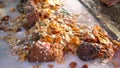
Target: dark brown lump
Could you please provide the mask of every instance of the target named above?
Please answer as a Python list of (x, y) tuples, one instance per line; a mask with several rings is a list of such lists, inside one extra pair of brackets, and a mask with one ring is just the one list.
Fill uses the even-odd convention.
[(88, 66), (89, 65), (85, 64), (81, 67), (84, 68), (88, 68)]
[(70, 68), (76, 68), (77, 64), (76, 62), (72, 62), (69, 64)]
[(22, 24), (25, 29), (28, 30), (35, 25), (35, 22), (39, 20), (39, 16), (38, 12), (33, 12), (28, 14), (26, 19), (27, 21), (28, 22), (23, 22)]
[(3, 17), (2, 20), (3, 21), (8, 21), (9, 20), (9, 16), (7, 15)]
[(32, 40), (35, 41), (39, 40), (40, 38), (40, 37), (39, 33), (34, 33), (36, 32), (32, 33)]
[(85, 42), (84, 43), (80, 45), (77, 49), (77, 54), (80, 59), (84, 61), (92, 60), (93, 59), (97, 58), (100, 51), (100, 47), (98, 46), (96, 45), (98, 44)]

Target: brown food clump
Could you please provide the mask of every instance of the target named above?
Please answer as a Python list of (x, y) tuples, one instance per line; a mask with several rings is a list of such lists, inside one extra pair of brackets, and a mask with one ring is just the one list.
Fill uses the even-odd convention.
[(0, 8), (4, 8), (5, 6), (1, 0), (0, 3)]
[(77, 64), (76, 62), (72, 62), (69, 64), (71, 68), (76, 68)]
[(22, 0), (17, 4), (16, 8), (17, 7), (18, 12), (23, 13), (21, 14), (26, 14), (31, 13), (35, 11), (36, 11), (36, 6), (33, 1), (34, 0)]
[(39, 16), (37, 12), (34, 12), (29, 14), (28, 13), (27, 18), (28, 22), (23, 24), (22, 24), (25, 29), (27, 30), (30, 29), (33, 25), (34, 27), (35, 22), (39, 20)]
[(15, 12), (17, 10), (14, 8), (10, 8), (11, 13), (12, 12)]
[(24, 53), (19, 56), (19, 60), (24, 61), (28, 58), (27, 57), (26, 53)]
[(40, 42), (38, 42), (29, 50), (28, 57), (28, 61), (33, 62), (47, 62), (54, 61), (55, 57), (54, 59), (54, 56), (52, 56), (49, 50), (49, 46), (48, 48), (47, 45), (42, 45), (38, 43)]
[(0, 5), (0, 8), (4, 8), (5, 6), (4, 5)]
[(9, 16), (7, 15), (8, 16), (4, 16), (2, 19), (2, 21), (8, 21), (9, 20)]
[(85, 64), (81, 67), (84, 68), (88, 68), (88, 66), (89, 65)]
[(77, 49), (77, 54), (80, 59), (84, 61), (92, 60), (98, 57), (98, 55), (101, 49), (99, 48), (101, 47), (97, 45), (99, 44), (93, 43), (84, 42), (84, 43), (80, 45)]
[(53, 68), (55, 66), (52, 64), (48, 64), (48, 66), (49, 68)]

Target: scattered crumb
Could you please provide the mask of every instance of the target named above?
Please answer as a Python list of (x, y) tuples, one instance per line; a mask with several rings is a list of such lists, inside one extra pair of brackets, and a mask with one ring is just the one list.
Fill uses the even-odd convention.
[(32, 66), (32, 68), (41, 68), (41, 64), (37, 64), (39, 65)]
[(11, 13), (12, 12), (15, 12), (17, 10), (14, 8), (10, 8)]
[[(79, 28), (75, 28), (77, 27), (73, 28), (73, 26), (66, 26), (67, 24), (66, 25), (63, 19), (62, 21), (59, 22), (61, 22), (63, 26), (60, 26), (61, 24), (58, 23), (58, 25), (59, 27), (55, 27), (54, 30), (51, 28), (50, 27), (51, 31), (49, 31), (54, 33), (52, 34), (56, 34), (56, 37), (58, 33), (60, 36), (61, 37), (64, 33), (68, 33), (70, 34), (65, 34), (65, 42), (63, 42), (61, 43), (61, 38), (58, 38), (57, 42), (60, 43), (63, 45), (66, 44), (67, 45), (68, 42), (69, 44), (69, 40), (68, 40), (71, 35), (74, 35), (75, 37), (74, 36), (71, 41), (74, 45), (75, 44), (79, 45), (80, 43), (79, 37), (78, 37), (75, 36), (78, 35), (80, 34), (77, 34), (79, 31)], [(27, 59), (27, 55), (24, 53), (20, 55), (19, 58), (19, 59), (23, 61)], [(69, 64), (70, 68), (76, 68), (77, 64), (76, 62), (72, 62)], [(2, 21), (8, 21), (9, 20), (9, 16), (4, 16), (6, 17), (3, 17)], [(33, 18), (37, 19), (36, 18), (32, 16), (34, 16), (37, 14), (32, 14), (34, 15), (30, 16), (30, 21), (35, 20), (31, 18)], [(47, 11), (44, 12), (40, 14), (44, 14), (42, 15), (44, 18), (44, 15), (46, 19), (45, 20), (47, 19), (45, 13), (46, 15)], [(52, 64), (48, 64), (48, 66), (49, 68), (53, 68), (55, 66)], [(38, 24), (38, 28), (35, 30), (39, 30), (43, 29), (39, 27), (44, 26), (46, 25), (41, 25), (39, 26)], [(16, 11), (16, 9), (14, 8), (10, 8), (11, 13), (12, 12)], [(89, 65), (85, 64), (81, 67), (84, 68), (88, 68), (88, 66)], [(28, 26), (32, 27), (33, 25), (32, 26), (31, 23), (28, 23), (27, 22), (26, 29), (27, 27), (27, 26), (30, 27)], [(51, 42), (51, 38), (48, 38), (47, 41)], [(69, 30), (69, 29), (66, 28), (68, 27), (73, 30), (70, 30), (71, 31), (70, 33)], [(33, 66), (33, 68), (40, 68), (37, 66)], [(114, 41), (116, 44), (120, 45), (118, 42)], [(62, 41), (64, 41), (64, 35), (62, 38)], [(51, 12), (47, 12), (51, 14), (52, 14), (53, 9)], [(54, 20), (56, 21), (56, 17), (55, 19), (53, 17), (53, 21)], [(0, 8), (2, 7), (5, 5), (1, 6), (1, 5), (0, 3)], [(48, 19), (48, 22), (47, 23), (49, 22), (50, 23), (51, 23), (51, 19), (50, 22), (49, 21)], [(41, 22), (38, 22), (39, 25)], [(20, 31), (20, 29), (16, 30), (19, 31)], [(118, 65), (116, 63), (113, 64)], [(76, 34), (73, 34), (73, 33), (77, 33)], [(34, 24), (36, 23), (32, 23), (33, 24)], [(61, 29), (58, 28), (60, 27)], [(52, 42), (53, 44), (53, 39)], [(30, 25), (29, 25), (27, 24), (30, 24)], [(46, 24), (48, 25), (49, 25), (49, 24)], [(44, 30), (43, 32), (45, 32)], [(41, 31), (40, 33), (42, 33)], [(61, 15), (62, 17), (62, 14)], [(55, 29), (56, 28), (58, 29)], [(67, 40), (67, 43), (66, 42)]]
[(77, 64), (76, 62), (72, 62), (68, 65), (70, 65), (70, 68), (76, 68)]
[(1, 0), (0, 3), (0, 8), (4, 8), (5, 6)]
[(38, 66), (34, 66), (31, 68), (40, 68)]
[(24, 53), (19, 56), (19, 60), (24, 61), (25, 61), (27, 57), (26, 54), (27, 53)]
[(88, 68), (88, 66), (89, 65), (85, 64), (81, 67), (84, 68)]
[(3, 17), (2, 20), (3, 21), (8, 21), (9, 20), (9, 16), (7, 15)]
[(0, 8), (4, 8), (5, 6), (0, 4)]
[(17, 32), (22, 31), (22, 30), (23, 29), (19, 28), (18, 27)]
[(48, 66), (49, 68), (53, 68), (55, 66), (52, 64), (48, 64)]

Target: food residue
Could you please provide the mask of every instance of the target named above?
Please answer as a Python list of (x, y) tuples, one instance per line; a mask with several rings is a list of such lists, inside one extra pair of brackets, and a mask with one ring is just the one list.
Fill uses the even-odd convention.
[[(116, 40), (111, 39), (107, 33), (103, 28), (98, 25), (94, 25), (93, 27), (89, 27), (85, 25), (78, 25), (79, 21), (78, 23), (77, 18), (80, 16), (78, 15), (73, 15), (63, 8), (60, 0), (21, 0), (16, 7), (17, 7), (17, 9), (13, 8), (10, 9), (12, 13), (13, 12), (17, 10), (21, 13), (21, 14), (14, 19), (10, 20), (11, 24), (8, 24), (11, 26), (8, 31), (10, 31), (14, 33), (4, 39), (9, 42), (9, 43), (13, 49), (12, 50), (16, 53), (14, 54), (18, 55), (20, 60), (23, 61), (27, 60), (30, 62), (47, 62), (54, 61), (58, 63), (64, 63), (65, 58), (64, 56), (69, 53), (74, 55), (78, 55), (81, 60), (85, 61), (92, 60), (96, 58), (104, 59), (108, 59), (111, 60), (115, 54), (116, 52), (115, 48), (116, 49), (120, 46), (120, 42), (119, 42)], [(13, 38), (15, 34), (21, 31), (20, 28), (24, 28), (25, 30), (25, 37), (21, 39), (22, 38), (17, 37)], [(70, 65), (71, 68), (75, 68), (77, 64), (76, 62), (71, 62)], [(9, 20), (9, 16), (4, 16), (0, 22)], [(83, 68), (88, 68), (88, 65), (84, 64)], [(51, 64), (50, 63), (49, 68), (53, 68), (53, 65)], [(17, 50), (13, 48), (17, 46)], [(1, 30), (3, 27), (0, 28)], [(5, 28), (4, 27), (4, 30), (5, 32)], [(8, 27), (8, 26), (6, 27), (7, 29)]]

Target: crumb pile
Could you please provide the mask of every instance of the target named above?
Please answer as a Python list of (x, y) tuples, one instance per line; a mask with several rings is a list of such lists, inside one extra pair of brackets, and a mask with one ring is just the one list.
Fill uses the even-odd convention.
[[(21, 0), (21, 1), (17, 6), (17, 10), (22, 14), (16, 18), (12, 21), (19, 23), (15, 25), (18, 27), (12, 27), (17, 29), (16, 32), (18, 32), (19, 27), (24, 27), (26, 30), (26, 37), (22, 39), (16, 38), (18, 37), (8, 36), (7, 38), (8, 40), (7, 41), (11, 44), (13, 52), (13, 53), (18, 55), (20, 60), (24, 61), (24, 60), (28, 59), (28, 61), (33, 62), (46, 62), (55, 61), (59, 63), (63, 63), (64, 61), (64, 55), (70, 53), (76, 55), (77, 55), (80, 57), (82, 56), (86, 61), (86, 59), (89, 60), (95, 58), (109, 59), (110, 61), (114, 55), (118, 46), (120, 46), (120, 44), (118, 41), (114, 40), (111, 39), (108, 35), (99, 25), (95, 25), (94, 27), (89, 28), (89, 27), (84, 25), (80, 25), (77, 21), (77, 19), (79, 15), (72, 15), (63, 8), (60, 0), (24, 0), (26, 1)], [(95, 52), (96, 51), (96, 47), (97, 47), (99, 51)], [(86, 41), (88, 44), (83, 45)], [(83, 52), (81, 51), (82, 49), (83, 51)], [(90, 53), (88, 52), (91, 51)], [(86, 52), (85, 50), (86, 48)]]

